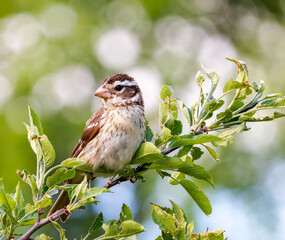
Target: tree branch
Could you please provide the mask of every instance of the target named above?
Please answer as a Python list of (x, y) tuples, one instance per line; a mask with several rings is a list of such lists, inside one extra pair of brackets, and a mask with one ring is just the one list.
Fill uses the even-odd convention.
[[(129, 177), (131, 176), (123, 176), (125, 177), (121, 177), (113, 181), (108, 181), (108, 183), (103, 187), (107, 188), (110, 188), (116, 185), (126, 181), (132, 180), (133, 179)], [(149, 163), (141, 164), (136, 168), (132, 169), (134, 170), (134, 175), (137, 176), (135, 175), (139, 172), (141, 172), (149, 168), (152, 163), (152, 162)], [(161, 152), (162, 155), (167, 155), (172, 152), (179, 148), (180, 147), (174, 147)]]
[(64, 208), (57, 211), (42, 221), (39, 220), (39, 218), (37, 218), (36, 222), (31, 229), (28, 230), (25, 234), (21, 236), (18, 240), (28, 240), (32, 239), (29, 237), (36, 231), (40, 228), (49, 223), (53, 221), (55, 221), (61, 216), (65, 214), (67, 215), (69, 214), (65, 207)]

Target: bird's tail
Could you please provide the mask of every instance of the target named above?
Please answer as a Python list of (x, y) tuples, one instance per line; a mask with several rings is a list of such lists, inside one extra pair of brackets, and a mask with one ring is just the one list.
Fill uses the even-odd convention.
[[(58, 197), (56, 201), (50, 210), (47, 216), (47, 217), (51, 215), (56, 212), (56, 211), (61, 209), (65, 207), (69, 204), (70, 201), (68, 196), (68, 192), (66, 191), (62, 191)], [(62, 222), (66, 222), (70, 215), (64, 214), (65, 215), (61, 215), (60, 218)]]

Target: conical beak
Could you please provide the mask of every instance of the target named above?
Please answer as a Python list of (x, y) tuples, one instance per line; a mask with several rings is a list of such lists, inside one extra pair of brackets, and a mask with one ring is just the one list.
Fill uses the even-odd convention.
[(106, 99), (107, 99), (111, 97), (110, 91), (103, 85), (95, 91), (94, 95), (101, 98)]

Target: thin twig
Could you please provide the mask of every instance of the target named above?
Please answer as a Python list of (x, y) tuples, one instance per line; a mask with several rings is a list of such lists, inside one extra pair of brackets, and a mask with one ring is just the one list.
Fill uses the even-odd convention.
[(18, 240), (27, 240), (31, 239), (30, 236), (36, 231), (40, 228), (49, 223), (53, 221), (55, 221), (61, 216), (66, 214), (67, 215), (70, 213), (64, 208), (57, 211), (42, 221), (38, 221), (38, 219), (31, 229), (28, 230), (25, 234), (21, 236)]
[[(112, 181), (108, 182), (104, 187), (106, 188), (110, 188), (116, 185), (126, 181), (132, 180), (131, 176), (124, 176)], [(149, 163), (141, 164), (136, 168), (133, 169), (135, 174), (135, 175), (139, 172), (141, 172), (149, 168), (152, 163), (152, 162)], [(174, 147), (161, 152), (162, 155), (167, 155), (172, 152), (179, 148), (180, 147)], [(134, 180), (133, 182), (135, 182)]]

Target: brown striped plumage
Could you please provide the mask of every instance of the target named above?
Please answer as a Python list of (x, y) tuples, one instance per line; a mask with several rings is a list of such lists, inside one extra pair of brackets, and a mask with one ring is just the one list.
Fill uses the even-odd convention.
[[(71, 157), (77, 157), (85, 160), (87, 164), (93, 168), (93, 177), (104, 177), (113, 176), (130, 162), (135, 152), (145, 137), (145, 129), (144, 106), (142, 94), (140, 89), (134, 79), (126, 74), (115, 74), (106, 79), (103, 84), (95, 93), (94, 95), (102, 98), (103, 106), (87, 121), (85, 129), (79, 141), (72, 152)], [(62, 208), (68, 205), (69, 200), (66, 192), (63, 191), (50, 211), (49, 215)], [(84, 173), (78, 172), (76, 177), (70, 182), (74, 183), (79, 183), (84, 178)], [(66, 217), (61, 220), (65, 221)]]

